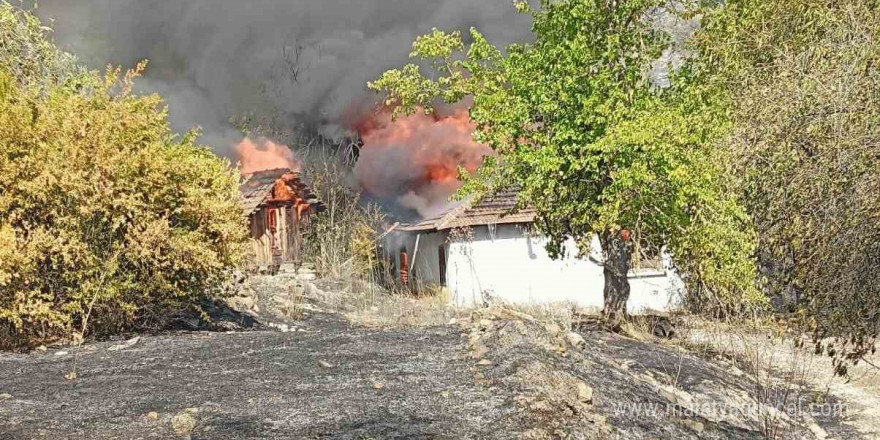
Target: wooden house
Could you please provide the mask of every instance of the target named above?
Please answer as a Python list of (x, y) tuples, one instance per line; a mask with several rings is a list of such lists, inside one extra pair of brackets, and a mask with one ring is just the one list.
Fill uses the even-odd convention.
[(277, 267), (283, 264), (292, 264), (297, 265), (302, 264), (304, 233), (309, 226), (311, 216), (323, 210), (324, 206), (303, 180), (299, 172), (283, 168), (263, 171), (243, 176), (241, 187), (242, 199), (245, 215), (249, 218), (250, 238), (254, 262), (259, 267)]

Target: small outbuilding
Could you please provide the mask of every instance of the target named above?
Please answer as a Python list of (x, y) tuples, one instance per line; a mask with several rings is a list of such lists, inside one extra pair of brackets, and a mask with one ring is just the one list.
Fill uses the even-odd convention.
[[(566, 258), (553, 260), (546, 249), (547, 238), (535, 232), (533, 224), (537, 215), (533, 209), (517, 209), (517, 190), (508, 189), (475, 201), (466, 201), (442, 214), (414, 224), (398, 225), (383, 237), (382, 249), (400, 283), (415, 287), (426, 286), (442, 286), (449, 296), (450, 303), (459, 306), (481, 305), (491, 299), (498, 299), (509, 303), (534, 304), (557, 302), (568, 302), (584, 307), (602, 309), (604, 278), (599, 240), (594, 237), (591, 256), (579, 259), (575, 241), (566, 242)], [(629, 273), (631, 292), (628, 308), (630, 313), (669, 311), (677, 304), (683, 291), (683, 282), (675, 271), (668, 255), (662, 254)]]
[(304, 234), (309, 227), (311, 216), (324, 210), (324, 205), (303, 180), (301, 174), (291, 169), (282, 168), (257, 172), (243, 176), (243, 181), (240, 187), (244, 211), (249, 221), (250, 240), (255, 264), (259, 267), (277, 267), (283, 264), (301, 265), (303, 256)]

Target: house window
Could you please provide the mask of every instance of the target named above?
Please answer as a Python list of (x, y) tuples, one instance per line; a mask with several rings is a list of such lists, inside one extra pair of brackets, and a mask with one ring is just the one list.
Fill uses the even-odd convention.
[(444, 245), (440, 245), (438, 248), (439, 275), (440, 285), (446, 287), (446, 254)]

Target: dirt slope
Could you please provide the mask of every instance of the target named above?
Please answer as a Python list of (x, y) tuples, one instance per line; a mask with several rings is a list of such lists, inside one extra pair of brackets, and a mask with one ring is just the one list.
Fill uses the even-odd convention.
[[(807, 411), (786, 412), (790, 403), (797, 402), (797, 396), (791, 396), (783, 403), (780, 394), (771, 393), (773, 400), (756, 395), (755, 380), (731, 364), (713, 361), (675, 347), (599, 331), (585, 331), (574, 336), (558, 326), (539, 321), (504, 319), (504, 310), (493, 312), (491, 307), (477, 323), (470, 326), (469, 346), (474, 357), (488, 359), (492, 365), (479, 373), (487, 384), (509, 390), (515, 395), (515, 413), (543, 432), (535, 438), (704, 439), (823, 439), (830, 438), (853, 439), (864, 438), (853, 430), (841, 429), (840, 420), (834, 418), (816, 419)], [(590, 405), (580, 405), (570, 391), (578, 386), (587, 386)], [(829, 436), (825, 428), (835, 428), (835, 437)], [(557, 414), (566, 412), (568, 417), (560, 419)], [(518, 415), (522, 412), (531, 413), (524, 417)]]
[[(483, 438), (489, 436), (484, 430), (489, 420), (500, 417), (502, 399), (490, 390), (475, 386), (457, 327), (385, 331), (354, 327), (335, 315), (316, 314), (302, 324), (299, 332), (255, 331), (236, 333), (185, 333), (143, 338), (130, 349), (107, 351), (114, 343), (98, 343), (84, 346), (77, 361), (78, 379), (73, 383), (63, 378), (73, 367), (75, 349), (61, 356), (58, 350), (22, 355), (0, 354), (0, 394), (10, 394), (0, 402), (0, 439), (174, 438), (172, 418), (190, 408), (196, 423), (192, 438), (215, 439), (358, 438)], [(156, 412), (156, 421), (148, 417), (149, 412)]]
[[(380, 439), (411, 438), (450, 439), (761, 439), (764, 421), (761, 415), (715, 412), (713, 404), (725, 408), (752, 408), (756, 403), (751, 379), (732, 367), (665, 346), (601, 332), (570, 333), (558, 325), (489, 308), (449, 325), (381, 329), (354, 325), (338, 314), (314, 313), (281, 331), (276, 327), (234, 332), (181, 332), (143, 337), (128, 348), (119, 341), (86, 344), (80, 349), (54, 349), (26, 354), (0, 354), (0, 439), (169, 439), (309, 439), (313, 438)], [(820, 428), (837, 420), (792, 420), (778, 414), (783, 439), (829, 438)], [(836, 430), (836, 438), (860, 438), (854, 431)], [(75, 380), (64, 379), (75, 365), (78, 376)]]

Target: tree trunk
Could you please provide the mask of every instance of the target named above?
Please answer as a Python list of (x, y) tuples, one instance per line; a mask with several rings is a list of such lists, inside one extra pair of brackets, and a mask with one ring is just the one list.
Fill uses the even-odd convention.
[(601, 240), (604, 256), (604, 299), (603, 320), (613, 329), (619, 328), (621, 322), (626, 316), (626, 305), (630, 295), (630, 287), (627, 275), (631, 267), (632, 247), (628, 239), (628, 234), (606, 232), (602, 234)]

